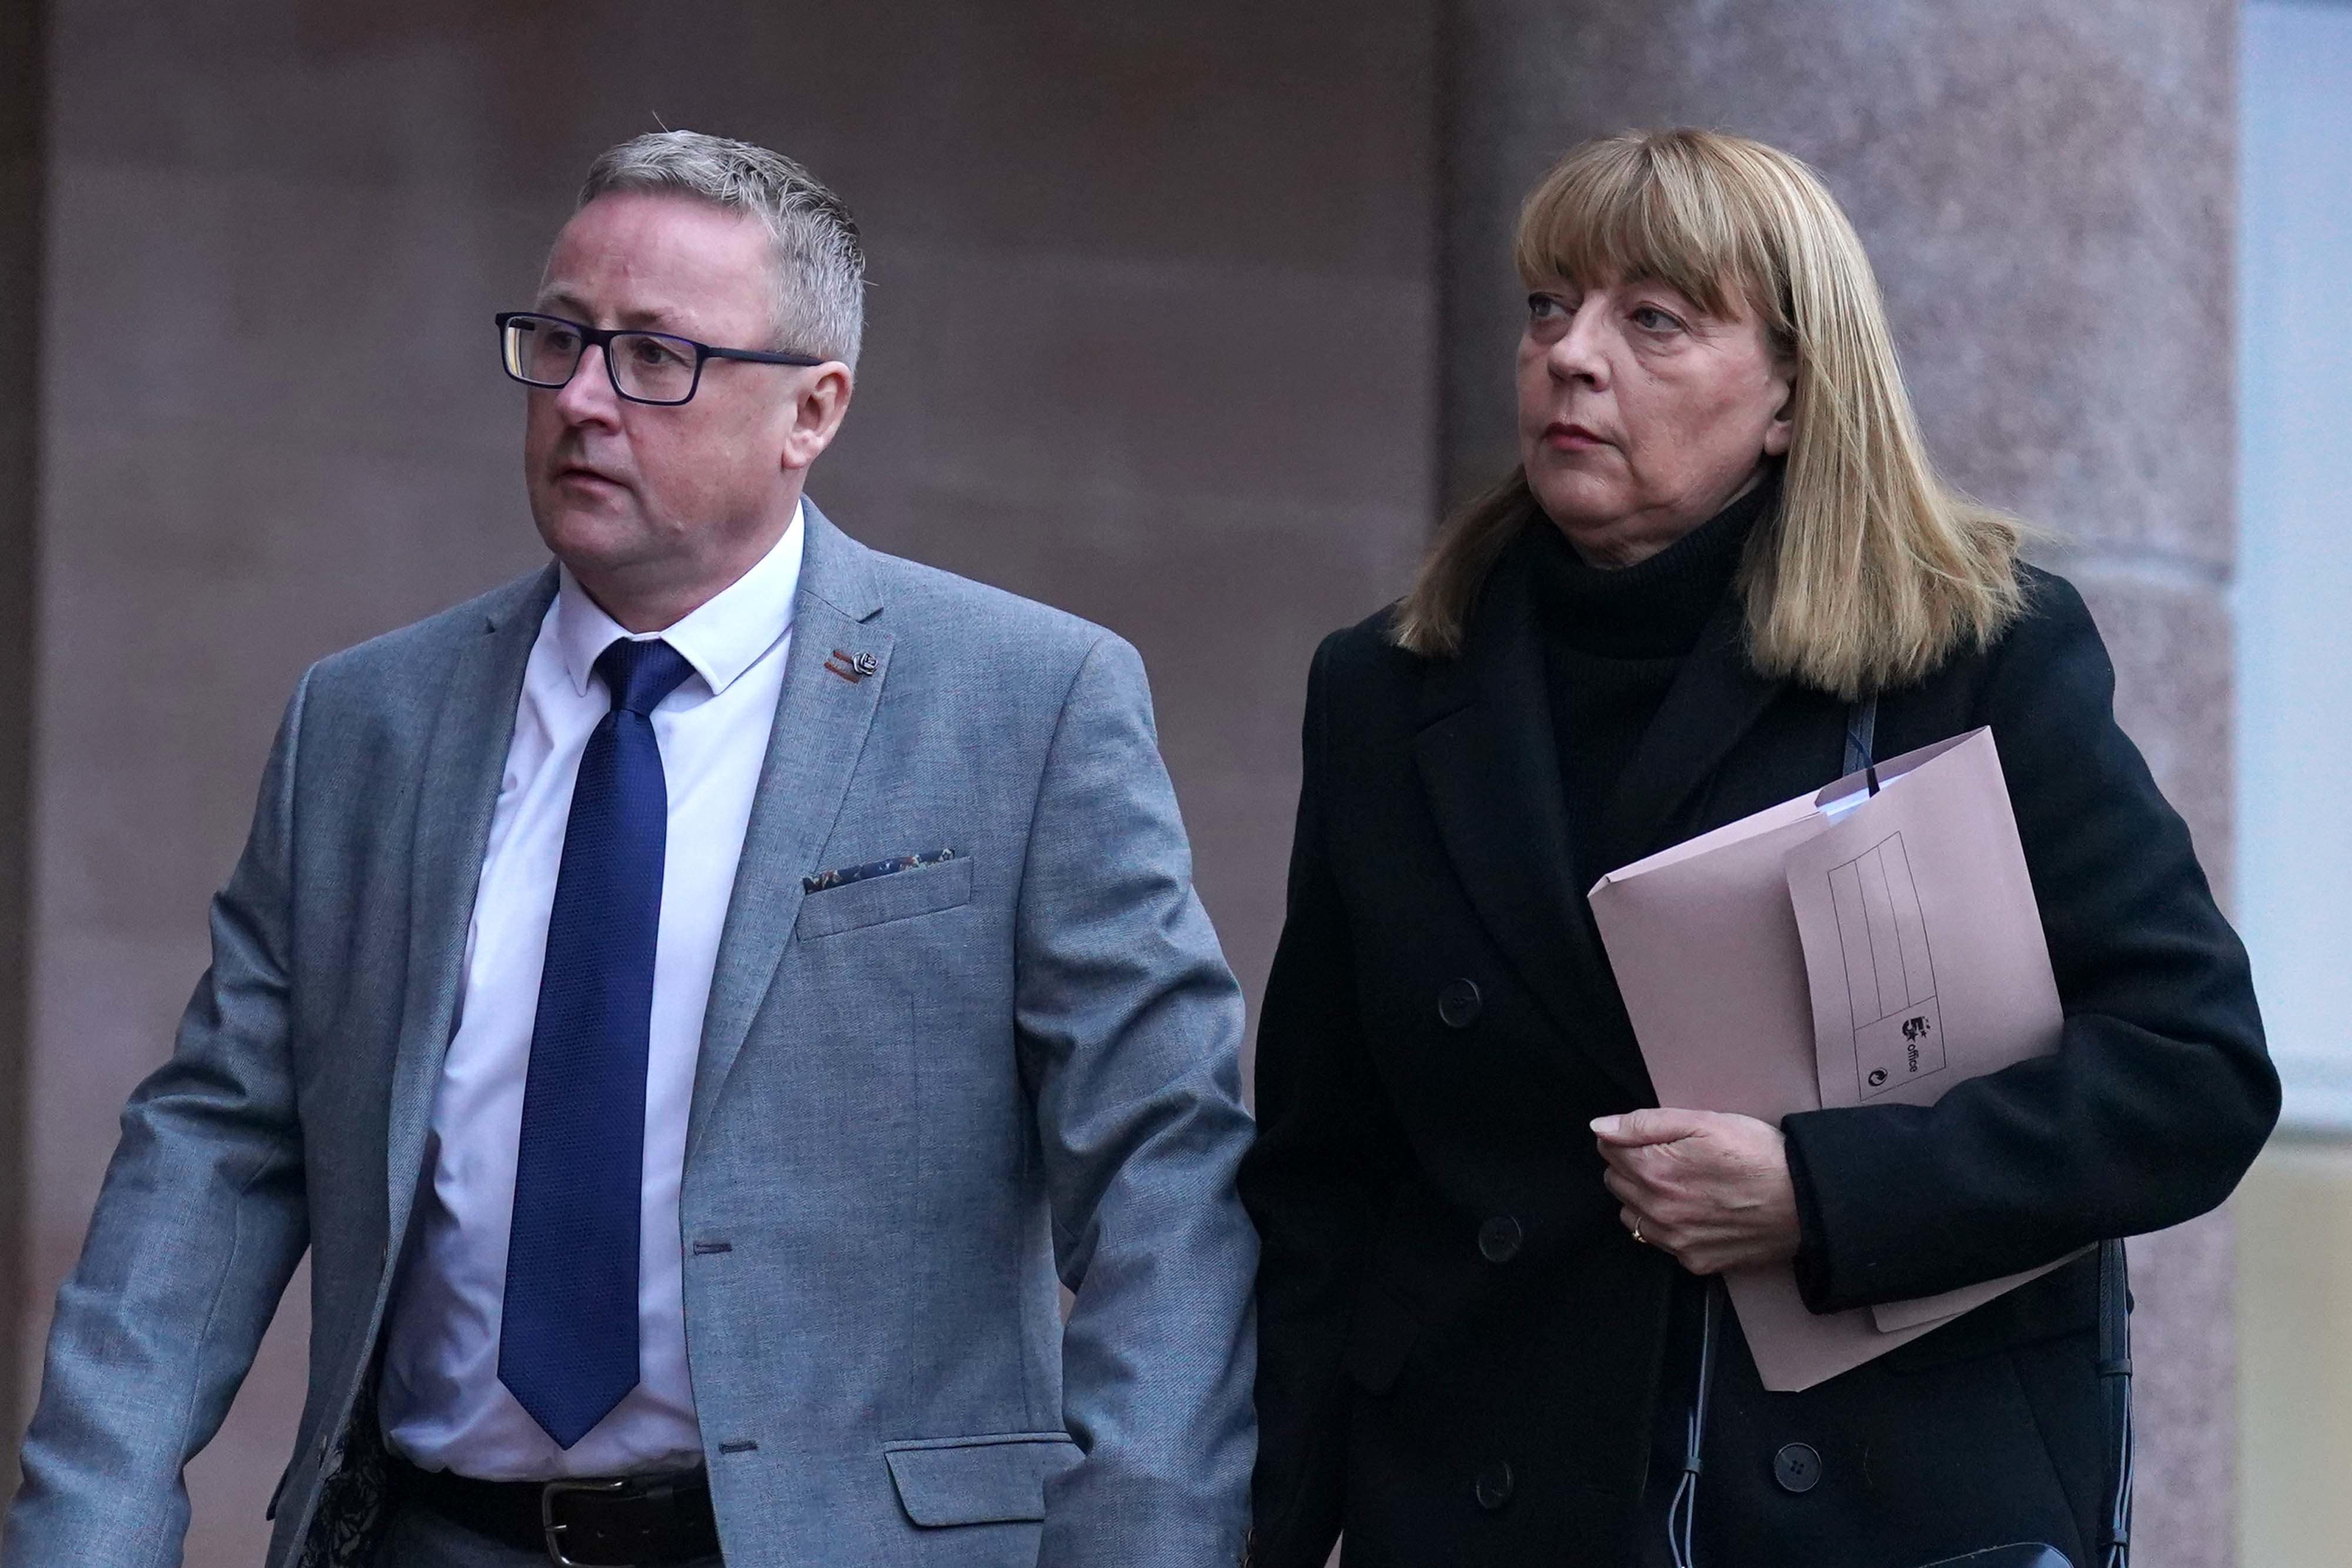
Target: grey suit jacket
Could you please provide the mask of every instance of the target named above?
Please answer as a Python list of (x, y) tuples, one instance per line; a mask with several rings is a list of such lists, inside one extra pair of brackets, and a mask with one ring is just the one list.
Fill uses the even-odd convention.
[[(1137, 653), (1098, 627), (854, 543), (812, 507), (783, 693), (727, 918), (697, 1070), (681, 1200), (689, 1361), (719, 1527), (730, 1564), (1211, 1564), (1240, 1555), (1254, 1449), (1254, 1237), (1233, 1186), (1252, 1129), (1238, 1092), (1243, 1004), (1201, 904)], [(278, 1488), (269, 1564), (362, 1563), (383, 1515), (376, 1352), (411, 1211), (482, 857), (529, 653), (554, 590), (553, 570), (321, 662), (300, 681), (270, 757), (248, 845), (212, 912), (213, 962), (185, 1012), (173, 1058), (132, 1096), (79, 1265), (61, 1291), (1, 1562), (7, 1568), (148, 1568), (178, 1562), (189, 1510), (181, 1468), (215, 1432), (299, 1258), (312, 1252), (310, 1375), (297, 1450)], [(946, 862), (804, 893), (811, 874), (945, 847)], [(1066, 1327), (1055, 1279), (1076, 1291)]]

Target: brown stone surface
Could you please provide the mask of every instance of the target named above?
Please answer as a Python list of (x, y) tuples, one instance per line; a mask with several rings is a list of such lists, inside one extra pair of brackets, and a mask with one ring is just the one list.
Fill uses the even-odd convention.
[(2142, 1568), (2220, 1568), (2237, 1561), (2237, 1355), (2233, 1205), (2172, 1229), (2132, 1239), (2128, 1247), (2136, 1306), (2132, 1319), (2137, 1478), (2133, 1562)]
[[(1305, 661), (1317, 637), (1397, 591), (1424, 537), (1440, 429), (1457, 487), (1509, 463), (1508, 356), (1518, 305), (1501, 241), (1525, 185), (1580, 134), (1690, 120), (1763, 134), (1821, 164), (1876, 257), (1933, 447), (1963, 485), (2059, 528), (2118, 662), (2118, 707), (2226, 886), (2232, 8), (2222, 0), (1613, 4), (1373, 0), (1339, 26), (1313, 8), (1244, 5), (705, 5), (688, 29), (662, 7), (441, 0), (397, 5), (50, 0), (47, 341), (72, 346), (42, 372), (32, 1171), (34, 1334), (78, 1242), (123, 1092), (157, 1060), (202, 955), (202, 904), (233, 856), (278, 704), (310, 658), (455, 600), (536, 559), (515, 474), (516, 397), (489, 363), (488, 314), (522, 299), (588, 158), (660, 119), (781, 145), (845, 192), (877, 258), (857, 410), (812, 492), (868, 541), (1066, 605), (1131, 636), (1148, 659), (1205, 895), (1254, 997), (1278, 924)], [(2228, 1562), (2228, 1227), (2217, 1218), (2140, 1243), (2144, 1568)], [(301, 1384), (299, 1281), (226, 1430), (192, 1469), (194, 1565), (253, 1562)], [(0, 597), (31, 558), (6, 546), (10, 438), (34, 430), (24, 405), (0, 402)], [(0, 643), (0, 824), (10, 747), (8, 644)], [(21, 186), (0, 181), (0, 246), (15, 235)], [(0, 312), (34, 298), (0, 271)]]
[[(543, 249), (594, 152), (661, 121), (761, 140), (799, 156), (851, 202), (874, 255), (868, 346), (851, 422), (811, 493), (860, 538), (1087, 613), (1135, 640), (1152, 669), (1163, 743), (1192, 831), (1202, 894), (1254, 997), (1279, 921), (1306, 665), (1315, 640), (1400, 591), (1429, 521), (1434, 419), (1431, 35), (1425, 5), (1374, 0), (1337, 28), (1312, 10), (1214, 0), (1178, 6), (702, 5), (688, 26), (667, 7), (498, 0), (345, 7), (278, 0), (54, 0), (49, 339), (75, 346), (44, 379), (37, 958), (33, 1087), (37, 1320), (76, 1250), (123, 1094), (158, 1059), (203, 956), (203, 904), (234, 857), (279, 705), (308, 660), (473, 592), (539, 559), (517, 477), (520, 395), (496, 372), (488, 316), (529, 298)], [(299, 1281), (221, 1438), (192, 1469), (194, 1567), (254, 1561), (301, 1386)]]
[[(2235, 1271), (2231, 1215), (2228, 1208), (2134, 1243), (2136, 1400), (2140, 1432), (2136, 1559), (2145, 1565), (2222, 1565), (2235, 1561), (2233, 1498), (2237, 1459)], [(2160, 788), (2190, 825), (2200, 860), (2227, 907), (2231, 869), (2232, 720), (2231, 632), (2227, 603), (2215, 581), (2126, 560), (2053, 561), (2082, 588), (2116, 664), (2117, 719), (2140, 747)]]
[[(2081, 581), (2116, 659), (2119, 716), (2190, 825), (2216, 885), (2227, 890), (2231, 860), (2231, 631), (2226, 590), (2233, 546), (2232, 278), (2237, 6), (2229, 0), (2022, 0), (1969, 7), (1908, 0), (1654, 0), (1566, 6), (1538, 0), (1455, 0), (1443, 37), (1443, 471), (1447, 495), (1467, 495), (1515, 461), (1509, 361), (1522, 306), (1507, 245), (1519, 199), (1558, 155), (1584, 136), (1691, 122), (1759, 136), (1821, 168), (1872, 254), (1932, 452), (1958, 484), (2054, 529), (2064, 544), (2053, 562)], [(2229, 1221), (2221, 1215), (2139, 1244), (2143, 1460), (2137, 1560), (2144, 1568), (2216, 1568), (2231, 1561), (2232, 1420)]]
[(2050, 563), (2081, 588), (2116, 669), (2116, 707), (2119, 723), (2141, 748), (2162, 791), (2189, 824), (2200, 859), (2225, 908), (2229, 906), (2232, 862), (2231, 811), (2234, 728), (2231, 618), (2221, 587), (2212, 581), (2059, 558)]
[(16, 1415), (23, 1399), (19, 1343), (31, 1291), (26, 1256), (24, 1106), (29, 1016), (26, 918), (31, 907), (28, 803), (31, 780), (38, 420), (38, 310), (41, 241), (41, 6), (37, 0), (0, 0), (0, 1485), (13, 1490)]

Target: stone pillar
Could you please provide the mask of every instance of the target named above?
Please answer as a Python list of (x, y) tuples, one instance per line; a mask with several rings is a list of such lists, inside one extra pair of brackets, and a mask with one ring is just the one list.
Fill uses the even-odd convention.
[[(1750, 134), (1802, 156), (1824, 172), (1873, 255), (1933, 453), (1960, 486), (2056, 530), (2047, 559), (2084, 587), (2116, 656), (2120, 716), (2193, 829), (2204, 862), (2226, 895), (2231, 862), (2231, 646), (2227, 591), (2233, 555), (2232, 279), (2237, 8), (2232, 0), (2150, 0), (2134, 5), (2025, 0), (1959, 7), (1905, 0), (1453, 0), (1443, 33), (1442, 476), (1450, 501), (1475, 491), (1516, 460), (1510, 363), (1520, 307), (1507, 246), (1519, 200), (1557, 154), (1590, 134), (1691, 122)], [(2147, 1568), (2212, 1568), (2231, 1561), (2234, 1458), (2231, 1239), (2226, 1215), (2134, 1244), (2141, 1426), (2138, 1560)]]
[(34, 518), (37, 440), (37, 297), (42, 231), (40, 13), (38, 0), (0, 0), (0, 1484), (13, 1492), (15, 1447), (24, 1397), (17, 1343), (28, 1288), (26, 1272), (24, 1118), (25, 1052), (28, 1015), (26, 911), (30, 907), (28, 790), (30, 774), (35, 581)]

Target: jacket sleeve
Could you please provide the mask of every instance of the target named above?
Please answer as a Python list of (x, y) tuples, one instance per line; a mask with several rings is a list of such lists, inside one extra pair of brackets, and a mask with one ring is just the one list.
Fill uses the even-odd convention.
[(2266, 1051), (2244, 950), (2215, 904), (2185, 829), (2113, 716), (2114, 669), (2081, 597), (2062, 580), (2036, 574), (2028, 615), (1994, 656), (1980, 718), (1994, 729), (2065, 1016), (2059, 1051), (1957, 1086), (1933, 1107), (1857, 1107), (1792, 1115), (1784, 1125), (1805, 1233), (1798, 1274), (1816, 1312), (1934, 1293), (2045, 1263), (2100, 1239), (2144, 1233), (2187, 1220), (2221, 1204), (2250, 1164), (2276, 1122), (2280, 1085)]
[(1341, 1527), (1350, 1396), (1343, 1360), (1369, 1255), (1395, 1191), (1402, 1137), (1370, 1068), (1358, 1019), (1354, 961), (1323, 812), (1328, 783), (1329, 668), (1334, 643), (1326, 641), (1310, 673), (1305, 727), (1303, 780), (1290, 867), (1286, 920), (1265, 998), (1255, 1065), (1260, 1136), (1243, 1169), (1242, 1191), (1264, 1248), (1257, 1289), (1261, 1343), (1256, 1387), (1261, 1447), (1254, 1483), (1254, 1563), (1261, 1568), (1321, 1568)]
[(59, 1291), (49, 1332), (41, 1396), (21, 1450), (22, 1485), (8, 1515), (0, 1560), (8, 1568), (163, 1568), (179, 1563), (190, 1510), (182, 1469), (216, 1433), (309, 1239), (301, 1149), (289, 1046), (291, 813), (305, 682), (289, 705), (266, 771), (249, 841), (210, 914), (212, 959), (181, 1020), (172, 1058), (132, 1093), (78, 1265)]
[(1076, 1297), (1063, 1336), (1064, 1421), (1084, 1458), (1047, 1482), (1040, 1568), (1192, 1568), (1237, 1562), (1242, 1552), (1255, 1432), (1248, 1382), (1255, 1347), (1250, 1289), (1258, 1249), (1234, 1189), (1235, 1171), (1253, 1134), (1239, 1086), (1244, 1003), (1192, 884), (1190, 849), (1157, 743), (1143, 667), (1133, 648), (1108, 634), (1087, 653), (1066, 698), (1045, 763), (1018, 897), (1015, 1009), (1024, 1073), (1034, 1095), (1039, 1145), (1061, 1275)]

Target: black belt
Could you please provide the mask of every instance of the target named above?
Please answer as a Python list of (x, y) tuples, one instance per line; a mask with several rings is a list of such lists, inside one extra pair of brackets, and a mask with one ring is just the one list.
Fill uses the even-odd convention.
[(656, 1568), (717, 1556), (719, 1543), (706, 1472), (700, 1469), (664, 1475), (531, 1482), (488, 1481), (418, 1469), (394, 1455), (390, 1457), (397, 1495), (467, 1529), (522, 1551), (543, 1552), (561, 1568)]

